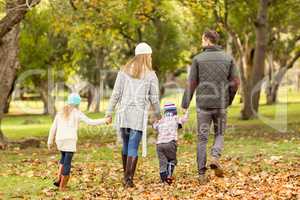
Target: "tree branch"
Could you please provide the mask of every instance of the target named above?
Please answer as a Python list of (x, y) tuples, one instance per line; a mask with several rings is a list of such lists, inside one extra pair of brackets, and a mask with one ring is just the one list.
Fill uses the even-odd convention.
[(75, 5), (74, 0), (69, 0), (69, 2), (71, 6), (74, 10), (77, 10), (77, 7)]
[(8, 2), (11, 0), (7, 0), (7, 13), (5, 17), (0, 20), (0, 40), (17, 24), (23, 19), (28, 10), (36, 5), (41, 1), (39, 0), (17, 0), (13, 2)]
[(300, 57), (300, 51), (298, 51), (290, 61), (285, 67), (285, 68), (289, 69), (293, 67), (295, 63)]

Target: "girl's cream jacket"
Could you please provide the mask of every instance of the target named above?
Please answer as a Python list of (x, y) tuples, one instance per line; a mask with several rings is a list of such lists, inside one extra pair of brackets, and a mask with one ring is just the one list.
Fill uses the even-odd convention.
[(74, 152), (76, 151), (76, 147), (78, 136), (77, 137), (78, 132), (79, 122), (82, 121), (89, 125), (100, 125), (105, 123), (105, 119), (91, 119), (87, 117), (84, 113), (75, 108), (70, 114), (68, 118), (69, 119), (65, 119), (62, 112), (58, 113), (55, 117), (54, 121), (51, 128), (49, 132), (48, 143), (48, 145), (52, 145), (55, 139), (58, 150), (63, 151), (70, 152)]

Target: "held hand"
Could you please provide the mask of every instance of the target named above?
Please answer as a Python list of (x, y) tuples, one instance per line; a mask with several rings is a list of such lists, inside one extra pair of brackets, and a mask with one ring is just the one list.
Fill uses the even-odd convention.
[(183, 109), (183, 113), (186, 114), (188, 113), (188, 109)]
[(50, 144), (48, 144), (48, 150), (51, 151), (52, 147), (52, 145)]
[(105, 120), (107, 125), (112, 123), (112, 118), (113, 117), (109, 116), (105, 118), (107, 119)]

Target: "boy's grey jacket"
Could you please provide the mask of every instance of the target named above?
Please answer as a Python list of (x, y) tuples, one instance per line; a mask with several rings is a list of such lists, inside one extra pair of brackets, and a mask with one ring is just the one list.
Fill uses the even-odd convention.
[(131, 128), (131, 129), (143, 131), (143, 156), (146, 156), (146, 142), (147, 134), (146, 132), (147, 128), (148, 112), (150, 105), (153, 105), (155, 113), (158, 117), (160, 115), (159, 92), (159, 86), (158, 79), (154, 71), (148, 72), (143, 79), (135, 79), (131, 77), (124, 72), (120, 71), (117, 76), (114, 87), (106, 114), (106, 116), (111, 116), (114, 109), (117, 104), (116, 121), (116, 125), (117, 129), (122, 128)]
[(210, 46), (205, 48), (203, 52), (194, 57), (190, 70), (188, 80), (188, 84), (183, 96), (182, 104), (182, 108), (187, 109), (193, 96), (194, 91), (196, 90), (196, 103), (197, 107), (202, 109), (211, 108), (224, 108), (228, 107), (231, 103), (233, 99), (237, 89), (238, 85), (238, 81), (234, 81), (236, 79), (238, 80), (238, 74), (233, 58), (225, 53), (220, 47), (216, 46)]

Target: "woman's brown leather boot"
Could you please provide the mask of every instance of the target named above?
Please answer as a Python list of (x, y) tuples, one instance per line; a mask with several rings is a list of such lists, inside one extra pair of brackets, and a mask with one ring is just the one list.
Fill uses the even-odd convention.
[(123, 155), (123, 154), (122, 152), (122, 156), (123, 170), (123, 176), (124, 174), (123, 183), (124, 187), (125, 186), (127, 181), (126, 170), (127, 156), (128, 155)]
[(135, 186), (133, 182), (133, 179), (136, 168), (137, 163), (138, 159), (138, 157), (134, 157), (130, 156), (128, 157), (127, 158), (126, 172), (125, 174), (126, 182), (125, 187), (133, 187)]

